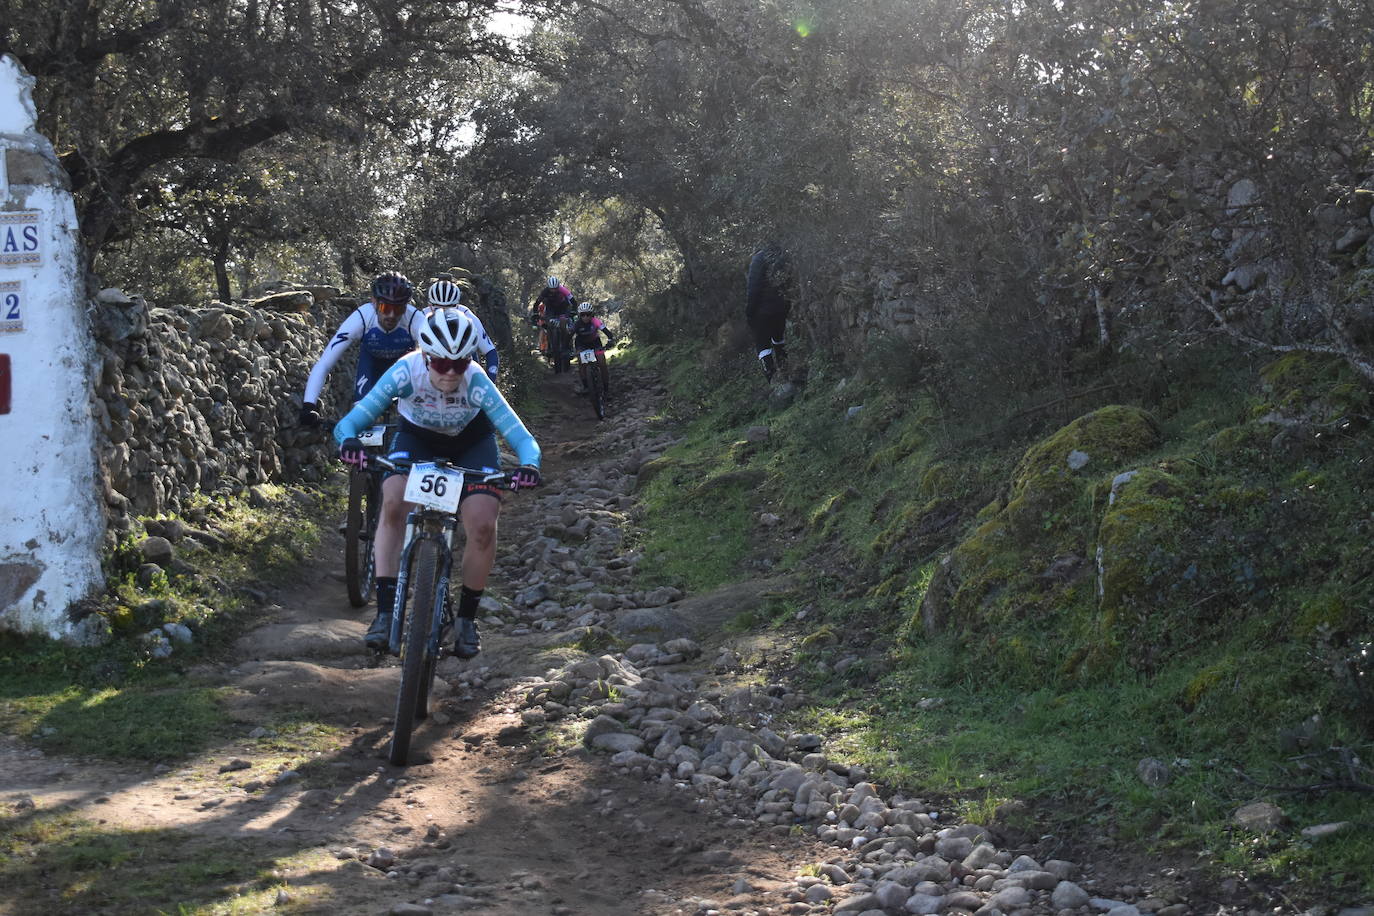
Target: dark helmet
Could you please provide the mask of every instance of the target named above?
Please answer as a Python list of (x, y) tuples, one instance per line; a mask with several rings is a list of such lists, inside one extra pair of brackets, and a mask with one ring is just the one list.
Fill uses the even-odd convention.
[(380, 302), (395, 305), (404, 305), (410, 303), (414, 290), (413, 284), (401, 273), (395, 271), (391, 271), (379, 275), (372, 281), (371, 290), (372, 297)]

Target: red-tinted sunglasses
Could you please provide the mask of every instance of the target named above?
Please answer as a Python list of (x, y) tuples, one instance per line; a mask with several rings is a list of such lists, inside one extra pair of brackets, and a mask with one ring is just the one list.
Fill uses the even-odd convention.
[(472, 360), (469, 358), (452, 359), (440, 357), (427, 357), (426, 363), (428, 367), (441, 374), (464, 374)]
[(399, 315), (403, 313), (406, 307), (406, 303), (390, 303), (381, 301), (377, 301), (375, 307), (379, 314), (388, 315)]

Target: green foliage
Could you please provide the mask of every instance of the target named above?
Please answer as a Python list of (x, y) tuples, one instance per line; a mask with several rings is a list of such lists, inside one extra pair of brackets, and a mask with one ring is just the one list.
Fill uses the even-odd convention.
[(609, 631), (599, 627), (588, 627), (583, 629), (577, 639), (572, 643), (573, 647), (591, 656), (599, 656), (615, 650), (625, 648), (625, 644)]
[[(1208, 848), (1230, 867), (1315, 884), (1368, 881), (1355, 866), (1369, 845), (1357, 831), (1312, 845), (1292, 831), (1259, 843), (1227, 826), (1234, 808), (1254, 798), (1254, 781), (1291, 786), (1323, 781), (1346, 759), (1369, 760), (1373, 730), (1374, 553), (1370, 552), (1366, 463), (1373, 444), (1364, 425), (1339, 421), (1357, 407), (1344, 365), (1294, 360), (1279, 370), (1198, 357), (1170, 386), (1159, 415), (1127, 405), (1106, 405), (1024, 444), (948, 435), (977, 429), (971, 419), (932, 420), (933, 409), (889, 402), (881, 380), (836, 385), (826, 364), (817, 360), (799, 401), (766, 417), (770, 438), (742, 447), (728, 407), (709, 397), (687, 425), (687, 437), (649, 484), (663, 483), (644, 522), (651, 530), (694, 505), (693, 481), (745, 471), (766, 474), (752, 492), (799, 534), (785, 561), (806, 582), (807, 614), (752, 615), (732, 622), (732, 628), (781, 628), (795, 638), (794, 673), (818, 700), (789, 722), (843, 732), (836, 744), (885, 782), (955, 795), (961, 808), (987, 817), (1004, 798), (1028, 800), (1025, 830), (1095, 835), (1111, 830), (1135, 844)], [(1360, 819), (1361, 793), (1336, 790), (1284, 800), (1295, 824)], [(1144, 786), (1133, 770), (1145, 755), (1169, 762), (1175, 778), (1160, 790)], [(1294, 431), (1273, 418), (1298, 415), (1311, 423)], [(678, 544), (687, 564), (701, 543), (687, 538)], [(838, 675), (832, 665), (846, 656), (859, 658)], [(1067, 460), (1075, 450), (1089, 459), (1075, 470)], [(870, 462), (882, 475), (847, 473)], [(698, 384), (685, 370), (679, 384)]]

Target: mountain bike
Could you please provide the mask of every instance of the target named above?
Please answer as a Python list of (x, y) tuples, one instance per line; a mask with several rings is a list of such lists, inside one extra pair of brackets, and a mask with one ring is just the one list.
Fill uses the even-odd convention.
[(458, 467), (444, 460), (417, 462), (380, 458), (374, 462), (385, 468), (409, 473), (404, 499), (417, 505), (407, 516), (388, 650), (401, 658), (401, 674), (389, 760), (392, 765), (407, 765), (414, 724), (428, 717), (428, 701), (441, 649), (450, 642), (455, 620), (449, 592), (455, 538), (461, 516), (460, 502), (465, 475), (505, 490), (513, 488), (509, 474)]
[(578, 352), (578, 359), (586, 382), (588, 397), (599, 420), (606, 417), (606, 395), (595, 349), (585, 349)]
[(553, 361), (553, 368), (556, 375), (569, 371), (569, 341), (572, 321), (571, 316), (563, 315), (549, 317), (546, 322), (549, 343), (548, 352)]
[[(363, 608), (370, 601), (375, 583), (375, 573), (373, 541), (381, 505), (381, 481), (383, 470), (370, 462), (367, 470), (354, 469), (350, 472), (348, 506), (345, 525), (345, 577), (350, 605)], [(386, 445), (395, 424), (383, 424), (370, 427), (359, 438), (363, 445), (375, 456)]]

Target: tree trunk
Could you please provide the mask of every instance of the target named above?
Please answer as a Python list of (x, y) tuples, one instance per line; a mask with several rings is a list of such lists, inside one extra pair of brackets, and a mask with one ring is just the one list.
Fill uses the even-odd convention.
[(1111, 346), (1110, 317), (1100, 286), (1094, 284), (1093, 293), (1097, 319), (1099, 335), (1098, 347), (1104, 351)]
[(213, 260), (213, 264), (218, 293), (218, 297), (221, 302), (227, 303), (231, 302), (231, 293), (230, 280), (227, 269), (227, 264), (229, 249), (227, 242), (221, 242), (217, 247)]

